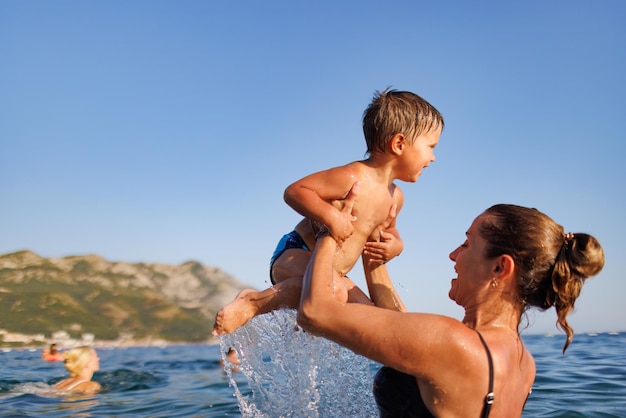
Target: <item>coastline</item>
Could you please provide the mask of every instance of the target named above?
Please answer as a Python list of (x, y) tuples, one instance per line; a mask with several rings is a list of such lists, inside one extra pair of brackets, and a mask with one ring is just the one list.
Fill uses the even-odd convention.
[(158, 347), (181, 346), (206, 345), (218, 345), (220, 340), (213, 338), (206, 341), (191, 342), (169, 341), (158, 339), (124, 340), (96, 340), (88, 342), (80, 341), (75, 341), (66, 343), (62, 341), (54, 341), (52, 340), (41, 343), (33, 344), (7, 344), (7, 342), (0, 342), (0, 351), (7, 352), (15, 350), (20, 351), (34, 351), (46, 349), (51, 344), (57, 344), (59, 351), (66, 351), (72, 348), (84, 345), (92, 346), (97, 349), (123, 348), (136, 347)]

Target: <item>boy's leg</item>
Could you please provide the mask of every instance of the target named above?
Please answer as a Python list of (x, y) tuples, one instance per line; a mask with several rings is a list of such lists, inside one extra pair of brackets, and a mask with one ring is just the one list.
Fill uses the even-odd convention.
[[(307, 251), (298, 249), (288, 249), (276, 261), (272, 269), (272, 275), (276, 284), (260, 292), (250, 289), (242, 290), (233, 301), (225, 306), (217, 313), (213, 330), (213, 336), (231, 333), (249, 321), (252, 317), (282, 308), (298, 309), (300, 301), (303, 278), (311, 253)], [(344, 287), (348, 293), (347, 298), (348, 303), (356, 303), (373, 304), (367, 295), (353, 282), (348, 277), (344, 277)]]
[(233, 301), (225, 306), (217, 313), (213, 330), (213, 335), (217, 336), (230, 333), (247, 323), (252, 317), (281, 308), (298, 308), (302, 286), (302, 278), (293, 278), (282, 282), (259, 292), (250, 289), (242, 290)]
[[(296, 277), (302, 278), (307, 267), (311, 256), (311, 252), (300, 249), (288, 249), (278, 258), (272, 267), (271, 272), (271, 276), (276, 284), (288, 279), (290, 280)], [(348, 293), (347, 300), (350, 303), (356, 303), (373, 304), (368, 296), (353, 282), (348, 277), (344, 277), (345, 287)], [(293, 307), (297, 308), (298, 306)]]
[(311, 252), (303, 249), (295, 248), (290, 249), (286, 249), (276, 260), (271, 267), (270, 275), (274, 284), (277, 284), (283, 281), (297, 277), (301, 278), (303, 277), (311, 257)]
[(277, 259), (272, 267), (272, 276), (276, 284), (262, 291), (256, 291), (252, 289), (247, 289), (240, 292), (234, 300), (225, 306), (217, 313), (213, 330), (213, 335), (220, 335), (230, 333), (247, 323), (252, 317), (282, 308), (290, 308), (297, 309), (299, 305), (302, 286), (302, 278), (310, 257), (311, 253), (305, 250), (297, 249), (288, 249)]
[[(310, 260), (311, 252), (300, 249), (288, 249), (283, 252), (273, 265), (271, 271), (271, 276), (275, 283), (280, 283), (285, 280), (294, 280), (296, 277), (300, 279), (300, 289), (302, 286), (302, 278)], [(367, 295), (350, 279), (347, 276), (342, 278), (345, 283), (341, 284), (347, 292), (347, 303), (360, 303), (373, 305), (373, 303)], [(336, 299), (346, 301), (346, 296), (338, 294)], [(297, 309), (299, 304), (299, 296), (295, 306), (289, 306)], [(296, 284), (292, 281), (291, 286)]]

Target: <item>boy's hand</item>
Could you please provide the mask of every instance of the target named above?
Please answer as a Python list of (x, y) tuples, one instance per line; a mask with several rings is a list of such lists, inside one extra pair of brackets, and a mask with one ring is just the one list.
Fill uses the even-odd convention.
[(390, 209), (387, 219), (380, 225), (379, 240), (366, 242), (364, 247), (363, 254), (369, 264), (385, 264), (393, 258), (397, 256), (402, 252), (404, 244), (395, 228), (390, 228), (397, 215), (397, 205), (393, 204)]
[(374, 241), (366, 242), (363, 253), (367, 257), (370, 264), (384, 264), (400, 254), (403, 249), (403, 241), (391, 232), (387, 232), (381, 229), (380, 232), (380, 241)]

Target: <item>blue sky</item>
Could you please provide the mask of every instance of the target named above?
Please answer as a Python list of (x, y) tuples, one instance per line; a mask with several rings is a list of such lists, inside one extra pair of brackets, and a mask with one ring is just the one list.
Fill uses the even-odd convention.
[[(514, 203), (539, 208), (570, 231), (593, 233), (604, 245), (607, 260), (605, 270), (586, 284), (571, 322), (577, 332), (626, 330), (626, 279), (626, 242), (625, 143), (626, 5), (623, 1), (429, 2), (421, 1), (357, 2), (232, 1), (129, 1), (0, 1), (0, 253), (29, 249), (47, 258), (94, 253), (112, 261), (181, 263), (192, 259), (219, 267), (256, 289), (268, 286), (268, 260), (280, 236), (290, 230), (300, 217), (281, 200), (284, 187), (308, 173), (364, 158), (361, 115), (375, 91), (388, 86), (421, 94), (443, 113), (447, 124), (436, 152), (437, 159), (414, 184), (399, 183), (407, 198), (397, 224), (406, 246), (403, 254), (388, 265), (408, 309), (462, 317), (462, 310), (446, 297), (454, 265), (448, 259), (476, 215), (495, 203)], [(556, 332), (553, 313), (530, 314), (530, 333)], [(363, 286), (359, 264), (351, 276)]]

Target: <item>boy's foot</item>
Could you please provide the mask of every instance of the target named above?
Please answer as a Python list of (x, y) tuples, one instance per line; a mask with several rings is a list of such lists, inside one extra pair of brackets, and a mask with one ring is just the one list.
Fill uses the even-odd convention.
[(254, 303), (248, 297), (251, 293), (255, 293), (255, 291), (251, 289), (246, 289), (239, 292), (235, 299), (220, 309), (216, 315), (215, 322), (212, 333), (215, 336), (231, 333), (249, 321), (256, 314), (256, 308)]

